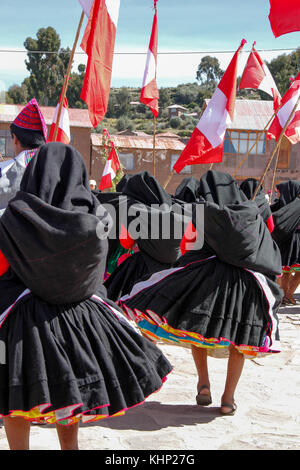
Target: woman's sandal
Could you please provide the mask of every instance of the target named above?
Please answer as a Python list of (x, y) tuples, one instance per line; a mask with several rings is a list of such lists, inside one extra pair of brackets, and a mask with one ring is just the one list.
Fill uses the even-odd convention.
[(205, 389), (208, 389), (209, 391), (209, 387), (206, 385), (202, 385), (199, 390), (197, 395), (196, 398), (197, 405), (202, 406), (207, 406), (211, 404), (212, 403), (212, 399), (210, 391), (209, 392), (208, 394), (201, 394), (200, 392)]
[[(237, 406), (235, 402), (231, 403), (222, 403), (221, 406), (221, 414), (225, 416), (230, 416), (234, 415), (237, 409)], [(230, 411), (222, 411), (222, 408), (229, 408)]]

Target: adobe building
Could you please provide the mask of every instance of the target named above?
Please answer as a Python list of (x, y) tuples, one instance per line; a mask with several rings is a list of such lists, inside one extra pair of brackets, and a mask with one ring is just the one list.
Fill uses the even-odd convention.
[[(153, 136), (143, 133), (138, 132), (122, 131), (121, 133), (109, 136), (114, 144), (125, 173), (130, 173), (134, 174), (143, 171), (147, 171), (153, 175), (154, 174), (159, 182), (164, 185), (171, 172), (173, 166), (179, 157), (185, 146), (181, 139), (175, 134), (164, 133), (155, 135), (155, 169), (153, 162)], [(99, 184), (103, 171), (105, 163), (104, 154), (104, 148), (102, 140), (102, 134), (91, 133), (92, 154), (91, 175), (94, 180)], [(190, 167), (182, 171), (181, 175), (174, 175), (167, 189), (171, 192), (176, 189), (182, 179), (182, 176), (190, 173)]]
[[(70, 131), (71, 135), (71, 144), (78, 149), (85, 161), (87, 167), (89, 170), (90, 162), (90, 149), (91, 151), (90, 135), (92, 126), (87, 109), (75, 109), (69, 108)], [(24, 105), (0, 104), (0, 159), (10, 158), (14, 157), (10, 131), (10, 125), (18, 114), (23, 109)], [(43, 115), (49, 131), (52, 123), (56, 107), (47, 107), (39, 106)]]
[[(263, 130), (273, 115), (273, 101), (251, 100), (245, 100), (237, 99), (236, 103), (234, 120), (226, 132), (223, 150), (223, 162), (213, 165), (213, 169), (226, 172), (233, 175), (239, 182), (249, 177), (260, 178), (276, 144), (274, 140), (268, 140)], [(123, 131), (115, 135), (110, 136), (116, 148), (125, 173), (136, 173), (142, 171), (147, 171), (155, 176), (163, 186), (166, 182), (174, 165), (184, 148), (188, 139), (182, 139), (174, 133), (157, 134), (155, 138), (155, 170), (153, 163), (153, 136), (140, 132)], [(94, 179), (99, 184), (105, 164), (102, 134), (93, 133), (87, 109), (69, 109), (69, 113), (71, 133), (71, 144), (78, 149), (84, 159), (90, 177)], [(292, 179), (300, 180), (300, 143), (292, 145), (285, 137), (281, 143), (275, 180), (275, 184)], [(10, 158), (14, 157), (11, 141), (9, 126), (22, 109), (23, 105), (0, 104), (0, 159)], [(207, 165), (194, 165), (185, 167), (178, 176), (175, 172), (168, 185), (167, 190), (173, 194), (183, 178), (191, 176), (199, 179), (211, 166)], [(40, 107), (49, 130), (55, 111), (55, 107)], [(271, 189), (274, 173), (273, 169), (276, 161), (275, 156), (265, 179), (264, 185), (266, 190)], [(252, 149), (249, 156), (245, 158), (250, 149)], [(204, 109), (209, 100), (205, 100)]]
[[(232, 123), (226, 132), (225, 140), (223, 150), (223, 159), (222, 163), (212, 165), (214, 169), (232, 174), (239, 181), (251, 177), (259, 180), (263, 173), (276, 145), (275, 139), (267, 140), (266, 131), (262, 132), (266, 126), (269, 127), (270, 121), (273, 115), (273, 101), (253, 100), (246, 100), (236, 99), (234, 119)], [(291, 179), (300, 180), (300, 143), (293, 145), (283, 136), (278, 155), (277, 168), (275, 176), (275, 184)], [(272, 160), (271, 166), (266, 175), (264, 183), (265, 190), (271, 189), (272, 185), (277, 153)], [(199, 169), (198, 176), (204, 173), (206, 170), (201, 171), (201, 165), (197, 165)], [(246, 158), (246, 156), (251, 149), (250, 155)], [(206, 100), (204, 107), (206, 106), (209, 100)]]

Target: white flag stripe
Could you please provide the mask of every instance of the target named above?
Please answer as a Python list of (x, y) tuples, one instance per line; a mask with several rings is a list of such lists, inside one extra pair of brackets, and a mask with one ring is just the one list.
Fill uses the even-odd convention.
[(196, 127), (203, 133), (214, 149), (216, 147), (222, 144), (224, 139), (227, 126), (231, 123), (231, 120), (228, 112), (226, 108), (227, 98), (223, 92), (218, 88), (217, 88), (214, 93), (200, 119)]
[(105, 0), (106, 7), (111, 19), (115, 26), (116, 28), (117, 26), (119, 14), (120, 0)]
[(88, 18), (93, 4), (94, 0), (78, 0), (82, 7), (82, 8)]
[(155, 58), (151, 50), (149, 48), (148, 50), (147, 59), (144, 74), (143, 80), (142, 87), (143, 88), (153, 80), (155, 79), (156, 71), (156, 63)]
[(273, 95), (272, 88), (275, 92), (277, 89), (277, 87), (275, 82), (268, 68), (264, 63), (262, 68), (265, 74), (265, 76), (258, 88), (263, 91), (264, 91), (269, 94), (273, 97)]
[(110, 173), (112, 181), (116, 176), (116, 173), (114, 171), (112, 167), (112, 160), (110, 159), (108, 159), (105, 166), (103, 173), (103, 176), (105, 176)]
[[(279, 111), (277, 115), (282, 129), (285, 125), (300, 95), (300, 88), (299, 88), (297, 93), (289, 100), (285, 103)], [(300, 110), (300, 103), (299, 101), (297, 108), (295, 112)]]
[[(71, 139), (70, 134), (70, 126), (69, 115), (68, 110), (64, 107), (62, 107), (61, 115), (60, 118), (60, 122), (58, 127), (63, 130), (69, 139), (70, 140)], [(55, 124), (57, 121), (57, 117), (58, 113), (59, 105), (57, 105), (53, 121)]]

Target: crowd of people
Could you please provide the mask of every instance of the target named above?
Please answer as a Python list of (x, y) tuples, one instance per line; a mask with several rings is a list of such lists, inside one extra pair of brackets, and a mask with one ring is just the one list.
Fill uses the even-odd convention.
[(78, 449), (78, 429), (80, 421), (86, 423), (124, 414), (129, 408), (140, 404), (161, 388), (173, 367), (159, 347), (159, 340), (191, 349), (191, 359), (197, 378), (195, 401), (200, 407), (212, 404), (210, 372), (208, 368), (208, 355), (227, 359), (223, 393), (220, 399), (220, 414), (233, 415), (236, 411), (235, 393), (246, 359), (281, 352), (277, 311), (282, 304), (296, 304), (294, 294), (300, 280), (300, 182), (290, 181), (277, 185), (277, 200), (270, 206), (262, 186), (256, 192), (258, 181), (249, 178), (239, 186), (231, 175), (211, 169), (199, 179), (184, 178), (174, 194), (169, 194), (151, 174), (144, 172), (124, 176), (114, 192), (99, 192), (94, 180), (90, 181), (83, 159), (74, 147), (60, 143), (47, 143), (47, 128), (37, 102), (33, 98), (10, 126), (16, 158), (1, 163), (0, 190), (0, 343), (5, 346), (5, 358), (0, 358), (0, 413), (11, 449), (29, 449), (30, 423), (55, 423), (61, 449)]

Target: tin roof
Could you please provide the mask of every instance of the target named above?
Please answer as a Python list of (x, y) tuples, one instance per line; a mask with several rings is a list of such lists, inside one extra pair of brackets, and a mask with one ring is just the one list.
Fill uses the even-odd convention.
[[(69, 108), (70, 127), (78, 127), (91, 128), (92, 125), (89, 118), (89, 114), (87, 109), (79, 109)], [(24, 105), (4, 104), (0, 104), (0, 122), (11, 123), (19, 113), (24, 107)], [(50, 126), (52, 123), (56, 107), (50, 107), (40, 106), (41, 111), (44, 117), (46, 124)]]
[[(121, 148), (143, 150), (153, 150), (153, 135), (141, 136), (117, 135), (110, 135), (111, 139), (114, 143), (117, 148)], [(155, 145), (156, 150), (175, 150), (180, 152), (184, 149), (185, 145), (178, 137), (174, 138), (168, 137), (164, 137), (156, 136)], [(96, 147), (102, 146), (102, 134), (91, 133), (91, 139), (92, 145)]]
[[(232, 123), (228, 128), (231, 129), (259, 130), (263, 130), (266, 125), (273, 114), (273, 101), (255, 100), (249, 100), (237, 99), (235, 104), (235, 108), (234, 119)], [(206, 98), (205, 102), (205, 106), (210, 102)]]

